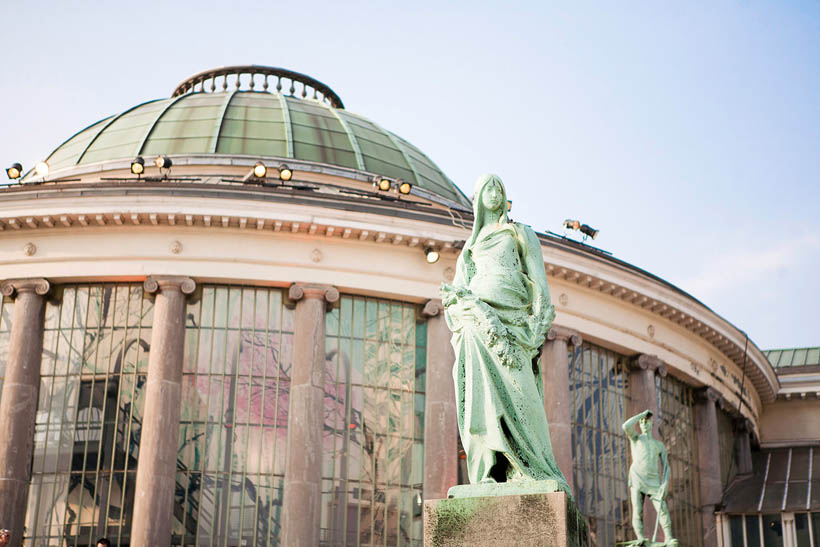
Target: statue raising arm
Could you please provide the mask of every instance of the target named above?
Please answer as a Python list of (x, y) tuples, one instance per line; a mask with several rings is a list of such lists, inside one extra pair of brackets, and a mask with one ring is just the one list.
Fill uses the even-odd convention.
[(623, 423), (622, 427), (628, 437), (631, 441), (635, 441), (639, 436), (635, 429), (635, 428), (639, 423), (642, 419), (652, 416), (652, 412), (647, 409), (636, 415), (629, 418)]

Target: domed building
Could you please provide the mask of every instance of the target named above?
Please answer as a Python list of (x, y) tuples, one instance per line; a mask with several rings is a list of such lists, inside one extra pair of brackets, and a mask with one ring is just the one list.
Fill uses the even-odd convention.
[[(437, 299), (440, 282), (452, 280), (456, 259), (472, 223), (470, 200), (420, 149), (369, 119), (347, 111), (336, 92), (309, 76), (273, 67), (243, 66), (206, 71), (183, 81), (168, 98), (146, 102), (90, 125), (61, 144), (40, 165), (0, 191), (0, 247), (4, 297), (0, 311), (0, 524), (26, 545), (91, 545), (103, 535), (116, 545), (422, 545), (422, 500), (445, 497), (449, 487), (467, 480), (456, 428), (450, 336)], [(628, 443), (620, 424), (646, 407), (658, 416), (655, 435), (665, 440), (673, 478), (667, 498), (681, 545), (736, 545), (736, 521), (764, 523), (762, 510), (724, 511), (732, 488), (759, 475), (766, 411), (786, 404), (776, 370), (751, 339), (696, 299), (657, 277), (590, 246), (553, 234), (539, 234), (557, 317), (541, 355), (546, 410), (557, 461), (570, 482), (597, 546), (632, 538), (627, 483)], [(775, 447), (811, 446), (820, 436), (809, 427)], [(816, 409), (816, 394), (803, 392), (800, 417)], [(812, 497), (802, 512), (807, 519), (817, 504)]]

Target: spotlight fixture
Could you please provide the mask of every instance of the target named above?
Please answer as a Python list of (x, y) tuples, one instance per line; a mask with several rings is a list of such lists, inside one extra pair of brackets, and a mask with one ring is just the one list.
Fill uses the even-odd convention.
[(409, 182), (400, 179), (397, 181), (398, 185), (398, 190), (400, 194), (405, 194), (405, 195), (410, 193), (412, 186)]
[(257, 178), (265, 178), (267, 174), (267, 168), (263, 162), (259, 161), (254, 166), (252, 171), (253, 175)]
[(374, 186), (380, 191), (389, 191), (391, 187), (391, 180), (387, 178), (381, 176), (377, 176), (374, 180)]
[(131, 163), (130, 169), (133, 174), (140, 176), (144, 171), (144, 160), (141, 156), (137, 156)]
[(293, 178), (293, 173), (291, 169), (285, 164), (281, 164), (279, 167), (279, 176), (282, 181), (289, 181)]
[(169, 169), (172, 165), (172, 160), (164, 155), (160, 155), (155, 158), (154, 163), (159, 169)]
[(511, 200), (507, 200), (506, 205), (507, 212), (510, 212), (512, 207), (512, 202)]
[(35, 171), (37, 175), (44, 178), (48, 175), (49, 171), (49, 167), (48, 163), (44, 161), (39, 161), (35, 166)]
[(433, 264), (437, 262), (440, 257), (440, 253), (431, 247), (427, 247), (424, 251), (426, 260), (429, 264)]
[(593, 228), (586, 224), (582, 224), (579, 220), (567, 219), (563, 222), (563, 226), (567, 229), (570, 229), (580, 231), (585, 237), (589, 237), (595, 239), (599, 232), (599, 230)]
[(595, 239), (599, 232), (599, 230), (593, 228), (586, 224), (582, 224), (579, 229), (581, 233), (593, 239)]
[(19, 163), (13, 163), (10, 167), (6, 169), (7, 176), (10, 180), (14, 180), (20, 178), (22, 174), (22, 165)]

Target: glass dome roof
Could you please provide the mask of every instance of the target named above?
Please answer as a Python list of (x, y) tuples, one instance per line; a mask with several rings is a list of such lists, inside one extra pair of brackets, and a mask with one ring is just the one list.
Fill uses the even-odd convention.
[(51, 172), (74, 166), (113, 160), (155, 155), (215, 154), (293, 159), (339, 166), (393, 178), (402, 178), (421, 188), (457, 203), (469, 206), (469, 200), (427, 156), (412, 144), (363, 117), (344, 110), (340, 100), (321, 100), (296, 97), (294, 85), (290, 87), (291, 96), (284, 95), (279, 88), (267, 92), (267, 75), (263, 91), (253, 90), (253, 74), (250, 89), (241, 89), (238, 75), (235, 90), (227, 90), (227, 75), (221, 90), (216, 88), (213, 78), (209, 92), (201, 78), (192, 81), (200, 84), (199, 89), (185, 81), (175, 92), (174, 97), (146, 102), (87, 127), (59, 146), (47, 159)]

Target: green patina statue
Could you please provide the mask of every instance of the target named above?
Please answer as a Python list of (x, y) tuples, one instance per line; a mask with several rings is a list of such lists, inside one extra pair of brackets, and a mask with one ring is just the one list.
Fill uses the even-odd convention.
[(458, 260), (453, 285), (443, 284), (441, 290), (447, 324), (451, 330), (456, 359), (453, 372), (456, 386), (457, 416), (460, 435), (466, 454), (470, 484), (516, 483), (552, 480), (557, 488), (570, 493), (566, 480), (554, 460), (543, 403), (543, 391), (538, 355), (554, 316), (554, 308), (551, 304), (540, 243), (530, 227), (508, 221), (505, 188), (496, 175), (484, 175), (478, 179), (473, 200), (474, 222), (471, 234)]
[[(678, 542), (672, 537), (670, 514), (665, 500), (670, 478), (670, 468), (664, 443), (652, 437), (652, 411), (646, 410), (626, 420), (622, 427), (630, 441), (632, 460), (628, 480), (632, 509), (632, 523), (637, 539), (627, 544), (634, 545), (664, 545), (677, 546)], [(645, 495), (649, 497), (657, 512), (655, 531), (651, 544), (643, 535), (643, 511)], [(664, 544), (655, 542), (659, 522), (665, 538)], [(637, 424), (641, 430), (639, 435), (635, 428)], [(659, 462), (662, 470), (659, 474)]]

